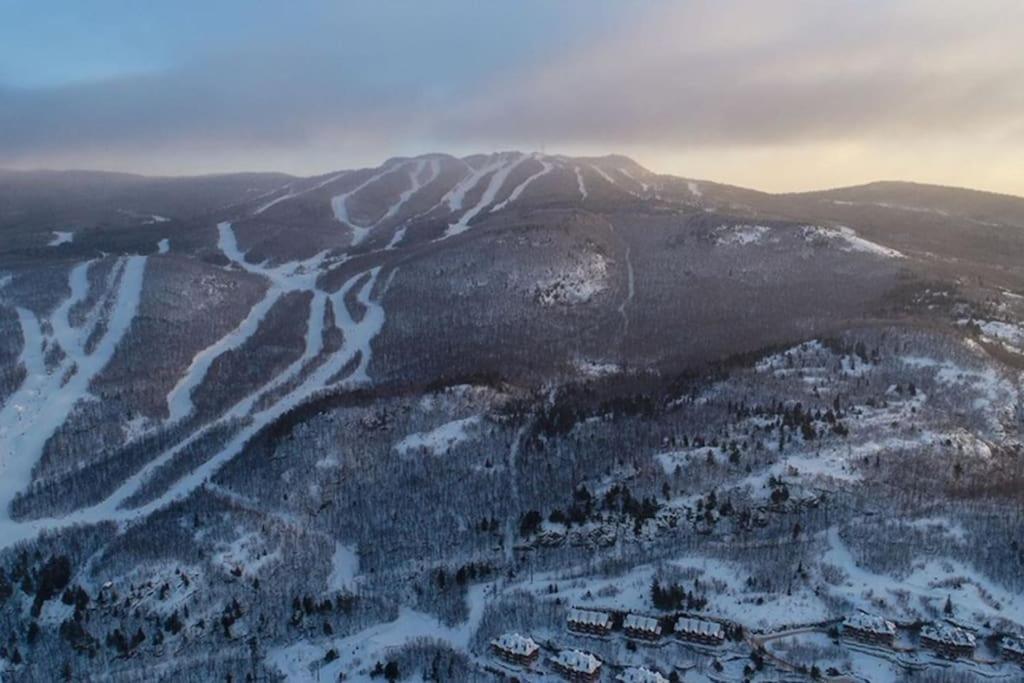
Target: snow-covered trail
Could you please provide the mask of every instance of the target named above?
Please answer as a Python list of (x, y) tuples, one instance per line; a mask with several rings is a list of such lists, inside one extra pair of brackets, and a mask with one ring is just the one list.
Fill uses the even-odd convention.
[[(396, 216), (409, 200), (424, 187), (434, 181), (440, 173), (440, 163), (438, 159), (419, 159), (409, 171), (410, 187), (400, 195), (398, 199), (370, 229), (371, 230), (387, 220)], [(426, 170), (426, 178), (422, 177)]]
[(588, 193), (584, 179), (581, 170), (579, 166), (575, 166), (574, 170), (576, 177), (579, 191), (581, 196), (581, 200), (587, 200)]
[[(310, 316), (311, 325), (307, 333), (307, 348), (303, 360), (298, 361), (269, 383), (233, 406), (226, 415), (204, 428), (202, 433), (244, 416), (248, 421), (218, 453), (177, 481), (167, 492), (142, 507), (127, 509), (123, 506), (161, 466), (169, 462), (199, 435), (192, 437), (163, 453), (130, 478), (113, 494), (97, 506), (76, 513), (83, 521), (114, 520), (128, 520), (148, 514), (191, 493), (241, 451), (254, 435), (289, 411), (331, 386), (349, 386), (366, 381), (366, 369), (371, 359), (371, 342), (384, 326), (384, 309), (370, 297), (381, 269), (374, 268), (367, 279), (364, 272), (350, 278), (342, 288), (330, 297), (337, 326), (345, 336), (342, 348), (313, 369), (295, 388), (262, 408), (256, 408), (267, 393), (297, 376), (299, 372), (315, 360), (322, 346), (322, 308), (315, 307)], [(367, 281), (358, 289), (357, 300), (367, 311), (357, 323), (345, 311), (344, 298), (364, 277)], [(359, 360), (357, 367), (340, 381), (333, 380), (358, 354)]]
[[(69, 274), (70, 295), (54, 311), (48, 320), (49, 332), (45, 331), (35, 314), (23, 308), (16, 309), (24, 341), (20, 362), (27, 372), (20, 386), (8, 398), (0, 411), (0, 520), (9, 520), (9, 507), (17, 493), (29, 485), (33, 468), (41, 457), (46, 443), (66, 421), (79, 401), (88, 397), (91, 382), (108, 364), (135, 317), (140, 301), (146, 262), (144, 255), (119, 259), (107, 281), (108, 288), (81, 326), (74, 326), (70, 316), (73, 308), (87, 297), (89, 291), (88, 274), (93, 262), (76, 265)], [(111, 304), (101, 336), (90, 352), (86, 343), (98, 328), (104, 304), (108, 299)], [(59, 345), (65, 355), (55, 367), (46, 369), (45, 354), (55, 345)]]
[(260, 301), (254, 306), (236, 328), (201, 351), (196, 355), (182, 377), (169, 393), (167, 399), (169, 415), (168, 422), (172, 423), (177, 422), (191, 415), (195, 409), (191, 394), (203, 383), (210, 368), (216, 360), (226, 353), (240, 348), (257, 332), (270, 310), (282, 298), (283, 292), (278, 286), (271, 286)]
[[(370, 177), (353, 189), (342, 194), (334, 196), (331, 200), (332, 209), (337, 220), (350, 228), (353, 232), (352, 245), (359, 245), (380, 221), (368, 226), (360, 226), (353, 222), (349, 215), (347, 204), (349, 198), (385, 176), (409, 164), (423, 163), (410, 160), (406, 160), (392, 165), (386, 165), (377, 173)], [(408, 198), (404, 200), (400, 197), (396, 205), (391, 207), (396, 213), (400, 207)], [(416, 173), (410, 174), (413, 185), (417, 184)], [(422, 186), (415, 188), (416, 192)]]
[(631, 257), (631, 247), (625, 239), (618, 235), (614, 225), (611, 221), (606, 220), (610, 230), (613, 234), (617, 236), (624, 246), (624, 257), (627, 269), (627, 293), (623, 300), (617, 308), (619, 314), (623, 321), (623, 326), (621, 336), (622, 343), (624, 343), (627, 336), (630, 322), (627, 309), (634, 299), (635, 295), (635, 275), (634, 268)]
[[(509, 492), (513, 510), (518, 510), (520, 506), (520, 495), (518, 485), (519, 478), (516, 471), (518, 459), (523, 441), (533, 426), (534, 422), (531, 417), (516, 433), (509, 449), (506, 465), (510, 483)], [(505, 560), (511, 565), (514, 560), (514, 545), (518, 530), (516, 526), (517, 519), (513, 516), (506, 518), (504, 537), (504, 548)]]
[(351, 171), (342, 171), (323, 180), (310, 187), (300, 190), (293, 190), (288, 186), (288, 190), (285, 194), (271, 200), (259, 206), (253, 211), (253, 215), (259, 215), (280, 203), (322, 188), (327, 185), (347, 175)]
[(441, 239), (451, 237), (465, 232), (469, 227), (469, 222), (488, 206), (492, 204), (498, 192), (513, 169), (528, 157), (521, 155), (517, 155), (510, 160), (503, 159), (483, 167), (472, 174), (469, 179), (463, 181), (453, 189), (448, 205), (454, 210), (460, 210), (466, 193), (475, 186), (488, 174), (492, 174), (484, 193), (478, 201), (476, 205), (464, 212), (457, 222), (450, 224)]
[(542, 169), (530, 176), (512, 190), (508, 198), (492, 207), (489, 212), (493, 213), (503, 209), (518, 198), (532, 182), (550, 172), (554, 168), (553, 164), (545, 160), (537, 158), (542, 165)]
[[(455, 626), (445, 625), (432, 615), (405, 607), (400, 608), (396, 620), (380, 623), (346, 637), (326, 639), (316, 643), (306, 639), (290, 645), (270, 650), (265, 660), (267, 664), (280, 672), (287, 681), (303, 682), (311, 680), (314, 667), (319, 680), (336, 680), (343, 674), (346, 681), (372, 683), (375, 679), (360, 671), (370, 669), (374, 662), (386, 660), (389, 652), (420, 639), (438, 639), (458, 651), (468, 653), (469, 643), (479, 627), (487, 602), (488, 594), (496, 589), (496, 583), (486, 583), (470, 586), (467, 597), (469, 612), (466, 620)], [(325, 664), (324, 655), (331, 648), (340, 656)]]
[(605, 180), (609, 183), (617, 186), (616, 181), (609, 174), (599, 167), (594, 165), (591, 165), (592, 170), (596, 172)]
[[(327, 292), (315, 286), (323, 256), (273, 267), (249, 263), (238, 247), (230, 222), (219, 224), (221, 250), (236, 265), (268, 277), (275, 292), (306, 291), (312, 294), (306, 326), (306, 343), (302, 356), (250, 394), (235, 403), (224, 414), (197, 429), (160, 454), (127, 479), (103, 501), (61, 517), (17, 522), (4, 515), (0, 520), (0, 549), (43, 532), (80, 523), (92, 524), (107, 521), (129, 523), (142, 518), (172, 502), (184, 498), (208, 481), (223, 465), (242, 452), (249, 439), (284, 414), (330, 388), (353, 386), (370, 381), (367, 371), (372, 358), (372, 343), (383, 327), (386, 315), (379, 301), (384, 292), (374, 295), (382, 267), (378, 266), (350, 277), (337, 292)], [(127, 505), (159, 471), (192, 444), (216, 428), (238, 428), (211, 458), (179, 478), (169, 489), (145, 504), (134, 508)], [(26, 311), (24, 325), (29, 342), (23, 355), (26, 368), (43, 369), (43, 335), (37, 320)], [(340, 350), (324, 355), (324, 335), (328, 306), (343, 340)], [(123, 332), (125, 316), (120, 305), (114, 308), (107, 337), (112, 338)], [(84, 281), (83, 271), (72, 274), (72, 300), (83, 299), (87, 293), (74, 283)], [(131, 261), (122, 278), (122, 289), (140, 280)], [(363, 312), (356, 321), (344, 300), (353, 293)], [(267, 309), (266, 297), (251, 310), (246, 320), (262, 320), (261, 310)], [(209, 365), (219, 355), (211, 352), (201, 360)], [(27, 486), (31, 472), (30, 466), (21, 477)], [(222, 341), (218, 348), (222, 352), (234, 343)], [(15, 479), (4, 476), (0, 485), (6, 486)], [(107, 345), (106, 337), (94, 353), (100, 353)], [(8, 503), (18, 488), (12, 485)], [(225, 337), (237, 341), (234, 331)], [(13, 404), (9, 401), (3, 408), (7, 411)]]

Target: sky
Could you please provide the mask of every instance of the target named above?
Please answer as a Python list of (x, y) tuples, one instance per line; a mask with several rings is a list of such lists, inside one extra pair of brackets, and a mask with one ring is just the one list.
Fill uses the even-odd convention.
[(893, 179), (972, 187), (1024, 196), (1024, 3), (1019, 0), (620, 0), (459, 0), (294, 0), (180, 0), (158, 4), (133, 0), (0, 0), (0, 168), (89, 168), (171, 175), (269, 169), (303, 175), (378, 164), (387, 158), (439, 151), (461, 155), (507, 149), (572, 154), (625, 153), (655, 171), (776, 191), (797, 191)]

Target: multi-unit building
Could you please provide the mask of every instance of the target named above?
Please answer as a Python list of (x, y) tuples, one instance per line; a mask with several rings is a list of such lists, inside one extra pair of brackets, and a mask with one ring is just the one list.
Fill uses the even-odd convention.
[(616, 680), (622, 683), (668, 683), (669, 680), (656, 671), (642, 667), (638, 667), (627, 669), (617, 676)]
[(530, 666), (538, 659), (540, 650), (538, 645), (530, 637), (526, 637), (516, 633), (509, 633), (501, 636), (491, 641), (491, 648), (495, 655), (507, 662), (521, 666)]
[(844, 636), (867, 643), (892, 647), (896, 634), (896, 628), (894, 623), (886, 620), (882, 617), (863, 613), (857, 613), (846, 618), (843, 623), (842, 632)]
[(954, 658), (959, 657), (971, 657), (974, 653), (976, 646), (976, 640), (973, 634), (962, 629), (945, 623), (937, 623), (923, 626), (920, 636), (922, 646), (932, 650), (943, 656)]
[(708, 621), (693, 618), (683, 617), (677, 620), (674, 627), (675, 637), (688, 641), (711, 645), (719, 645), (725, 640), (725, 631), (722, 625), (716, 622)]
[(658, 640), (662, 634), (662, 629), (659, 620), (655, 618), (638, 614), (631, 613), (626, 615), (623, 624), (623, 629), (626, 635), (632, 638), (653, 641)]
[(1015, 662), (1024, 665), (1024, 640), (1016, 637), (1007, 636), (1002, 639), (1000, 646), (1000, 650), (1003, 656), (1007, 659)]
[(581, 633), (593, 635), (607, 635), (612, 629), (613, 622), (610, 614), (602, 611), (583, 609), (571, 609), (568, 614), (567, 623), (569, 629)]
[(563, 650), (551, 660), (552, 667), (568, 681), (590, 683), (599, 680), (602, 662), (592, 654), (582, 651), (569, 649)]

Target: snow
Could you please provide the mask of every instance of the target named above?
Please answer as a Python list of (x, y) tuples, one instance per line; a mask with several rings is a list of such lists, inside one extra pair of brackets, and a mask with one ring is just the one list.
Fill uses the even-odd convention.
[(336, 220), (347, 226), (353, 231), (352, 244), (357, 245), (366, 238), (374, 226), (358, 226), (351, 219), (348, 212), (347, 202), (350, 197), (404, 165), (404, 162), (397, 165), (385, 165), (380, 171), (373, 175), (351, 190), (331, 198), (331, 204)]
[(690, 193), (695, 197), (702, 197), (703, 195), (702, 191), (700, 187), (696, 182), (692, 181), (688, 181), (687, 186)]
[(283, 293), (279, 288), (270, 287), (262, 299), (252, 308), (244, 319), (230, 332), (205, 348), (194, 356), (184, 375), (171, 390), (166, 398), (169, 414), (168, 421), (172, 423), (177, 422), (191, 415), (194, 411), (192, 392), (201, 385), (213, 363), (225, 353), (240, 348), (255, 334), (271, 309), (281, 297)]
[(73, 241), (74, 233), (65, 231), (53, 231), (54, 236), (48, 244), (47, 246), (52, 247), (70, 243)]
[(553, 164), (543, 159), (538, 159), (542, 165), (542, 169), (530, 176), (512, 190), (508, 198), (492, 207), (489, 212), (493, 213), (502, 210), (509, 204), (515, 201), (532, 182), (538, 178), (550, 172), (553, 168)]
[(1002, 342), (1013, 350), (1024, 352), (1024, 326), (1006, 322), (998, 321), (981, 321), (978, 324), (984, 336)]
[(562, 650), (552, 661), (572, 670), (587, 673), (592, 673), (596, 671), (600, 668), (602, 663), (598, 658), (591, 654), (577, 650), (567, 649), (569, 650)]
[(459, 444), (471, 438), (469, 431), (480, 423), (481, 416), (473, 416), (467, 418), (450, 421), (428, 432), (414, 433), (405, 437), (395, 445), (395, 450), (403, 455), (422, 450), (426, 450), (434, 455), (443, 455)]
[(457, 222), (449, 224), (443, 238), (447, 238), (463, 233), (469, 228), (470, 221), (474, 218), (485, 208), (493, 202), (498, 192), (513, 169), (528, 157), (516, 154), (510, 161), (503, 159), (485, 166), (471, 175), (472, 184), (461, 183), (456, 187), (458, 191), (449, 202), (453, 209), (460, 209), (465, 193), (484, 177), (488, 173), (493, 173), (483, 194), (475, 206), (464, 212)]
[(278, 563), (281, 559), (280, 549), (270, 550), (266, 547), (266, 541), (260, 533), (254, 531), (242, 534), (230, 543), (222, 543), (218, 544), (211, 559), (213, 565), (220, 568), (227, 574), (234, 574), (239, 573), (243, 576), (254, 576), (258, 574), (266, 567)]
[(612, 363), (604, 363), (582, 359), (577, 359), (574, 364), (577, 370), (586, 377), (597, 378), (605, 377), (619, 373), (623, 369), (618, 364)]
[(753, 244), (762, 243), (771, 232), (771, 228), (767, 226), (757, 225), (724, 225), (715, 229), (714, 233), (716, 236), (716, 244), (723, 245), (732, 245), (743, 246)]
[[(101, 322), (102, 296), (81, 327), (72, 326), (70, 315), (72, 308), (86, 298), (89, 291), (88, 274), (93, 262), (80, 263), (69, 272), (70, 294), (49, 317), (49, 332), (45, 331), (34, 313), (19, 307), (17, 313), (24, 341), (19, 361), (26, 370), (26, 377), (0, 410), (0, 520), (8, 520), (9, 506), (15, 495), (29, 484), (33, 468), (41, 456), (46, 443), (66, 420), (78, 402), (89, 397), (89, 388), (93, 378), (105, 368), (131, 325), (139, 305), (146, 263), (145, 256), (119, 258), (113, 269), (106, 294), (113, 299), (102, 334), (92, 351), (86, 351), (87, 342)], [(59, 345), (65, 355), (54, 369), (47, 370), (44, 356), (51, 345)]]
[(812, 241), (824, 240), (834, 242), (839, 242), (843, 244), (841, 248), (845, 251), (854, 251), (867, 253), (882, 257), (899, 259), (906, 257), (901, 252), (878, 244), (860, 237), (849, 227), (841, 226), (834, 228), (815, 226), (806, 226), (802, 228), (802, 233), (805, 240)]
[(588, 195), (587, 189), (579, 166), (575, 166), (574, 169), (578, 185), (578, 187), (582, 200), (586, 200)]
[(346, 175), (349, 171), (345, 171), (329, 177), (308, 188), (299, 191), (291, 190), (289, 184), (284, 187), (289, 188), (288, 192), (261, 205), (253, 211), (253, 215), (259, 215), (276, 205), (282, 202), (302, 195), (322, 188)]
[[(386, 661), (390, 652), (416, 640), (426, 638), (441, 640), (456, 649), (467, 650), (471, 636), (476, 631), (484, 610), (486, 593), (493, 588), (490, 584), (478, 584), (471, 587), (468, 594), (469, 616), (463, 624), (453, 627), (442, 624), (433, 616), (404, 607), (400, 609), (395, 620), (378, 624), (352, 635), (343, 638), (325, 639), (316, 644), (304, 639), (292, 645), (271, 649), (266, 658), (267, 664), (280, 671), (287, 681), (305, 682), (315, 678), (313, 673), (314, 668), (321, 680), (335, 680), (344, 672), (346, 681), (371, 683), (374, 679), (368, 673), (378, 661)], [(323, 663), (324, 655), (331, 648), (339, 654), (339, 658), (329, 663)]]
[(591, 168), (601, 176), (605, 180), (609, 183), (613, 185), (617, 184), (613, 178), (601, 168), (595, 165), (591, 165)]
[(170, 249), (170, 241), (168, 238), (164, 238), (158, 241), (158, 254), (167, 254)]
[(608, 265), (606, 258), (599, 253), (589, 252), (582, 255), (564, 271), (555, 276), (543, 279), (538, 283), (535, 291), (541, 305), (549, 306), (559, 304), (580, 304), (588, 302), (596, 295), (605, 290)]
[[(990, 619), (1006, 618), (1021, 623), (1024, 618), (1024, 607), (1015, 594), (995, 585), (981, 574), (957, 561), (946, 558), (930, 558), (925, 561), (918, 560), (906, 575), (896, 576), (875, 574), (861, 567), (840, 537), (839, 528), (834, 526), (828, 532), (829, 549), (821, 558), (822, 562), (839, 567), (847, 574), (841, 586), (832, 587), (857, 608), (867, 612), (883, 612), (888, 619), (912, 621), (925, 616), (913, 606), (920, 604), (930, 604), (936, 612), (941, 610), (949, 595), (956, 606), (958, 619), (973, 619), (980, 623)], [(898, 594), (910, 594), (911, 600), (897, 600)]]
[[(439, 173), (440, 163), (438, 159), (418, 159), (411, 168), (407, 165), (410, 182), (410, 187), (400, 195), (398, 199), (373, 226), (374, 227), (395, 216), (401, 209), (421, 188), (434, 180)], [(425, 179), (421, 177), (426, 170), (427, 175)]]
[(356, 586), (360, 563), (359, 556), (354, 546), (336, 543), (332, 561), (331, 571), (328, 577), (327, 586), (329, 591), (339, 591), (352, 592)]
[(649, 190), (649, 185), (645, 182), (635, 177), (628, 169), (622, 168), (618, 168), (617, 171), (629, 179), (635, 182), (641, 186), (641, 191), (645, 193)]
[[(68, 277), (73, 294), (51, 317), (53, 335), (69, 353), (67, 362), (78, 366), (66, 384), (60, 386), (60, 376), (46, 375), (43, 359), (43, 343), (48, 340), (35, 316), (21, 308), (18, 313), (27, 342), (21, 358), (29, 374), (24, 384), (4, 405), (0, 417), (0, 502), (4, 503), (0, 526), (0, 546), (5, 547), (44, 531), (76, 524), (109, 521), (132, 522), (192, 493), (239, 453), (256, 433), (293, 409), (333, 386), (352, 387), (368, 381), (367, 369), (372, 359), (371, 343), (383, 327), (386, 314), (372, 294), (380, 276), (380, 266), (350, 277), (338, 291), (329, 294), (315, 286), (324, 255), (275, 267), (247, 263), (238, 248), (229, 223), (219, 224), (221, 250), (235, 265), (270, 278), (273, 288), (283, 291), (310, 291), (313, 295), (303, 356), (268, 382), (226, 410), (224, 414), (184, 437), (128, 478), (105, 500), (58, 518), (17, 522), (7, 519), (7, 508), (15, 493), (28, 484), (31, 469), (49, 435), (59, 426), (78, 397), (83, 397), (90, 378), (103, 367), (132, 319), (138, 303), (145, 257), (132, 257), (119, 261), (120, 285), (104, 336), (91, 355), (83, 355), (78, 349), (88, 337), (87, 330), (73, 330), (82, 343), (63, 343), (70, 325), (64, 319), (73, 304), (86, 296), (86, 266), (81, 266)], [(236, 430), (218, 452), (173, 483), (168, 490), (144, 505), (132, 509), (124, 506), (153, 475), (185, 449), (212, 430), (233, 425)], [(343, 340), (340, 350), (322, 358), (324, 313), (330, 305)], [(353, 319), (344, 300), (352, 291), (364, 312), (358, 321)], [(287, 385), (290, 391), (279, 394), (270, 393)]]

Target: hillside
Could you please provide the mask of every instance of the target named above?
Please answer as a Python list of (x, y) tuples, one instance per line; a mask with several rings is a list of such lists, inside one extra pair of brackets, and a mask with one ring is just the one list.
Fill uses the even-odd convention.
[[(999, 648), (1000, 637), (1024, 633), (1021, 497), (1024, 415), (1024, 198), (892, 181), (819, 192), (779, 195), (653, 173), (624, 156), (581, 158), (505, 152), (461, 158), (437, 153), (307, 179), (272, 173), (165, 179), (91, 172), (0, 172), (0, 639), (0, 672), (13, 680), (89, 679), (102, 671), (115, 680), (294, 679), (357, 680), (390, 672), (454, 680), (543, 679), (557, 650), (570, 645), (596, 654), (610, 677), (641, 664), (691, 681), (809, 675), (812, 666), (861, 679), (948, 668), (920, 642), (921, 625), (951, 619), (977, 636), (979, 649), (953, 666), (957, 674), (1009, 680), (1020, 673)], [(626, 612), (644, 613), (666, 627), (687, 616), (721, 624), (729, 639), (719, 645), (644, 648), (620, 634)], [(902, 649), (851, 647), (835, 626), (862, 611), (896, 622)], [(545, 654), (527, 672), (495, 656), (490, 639), (515, 631), (531, 635)], [(614, 615), (613, 633), (594, 639), (565, 630), (568, 608), (582, 605)]]

